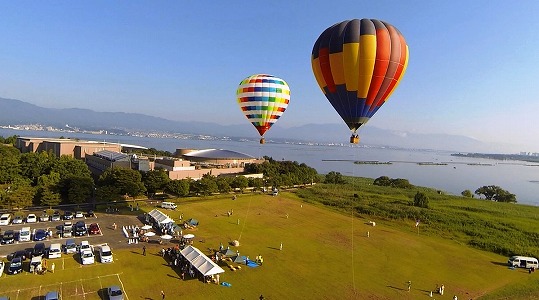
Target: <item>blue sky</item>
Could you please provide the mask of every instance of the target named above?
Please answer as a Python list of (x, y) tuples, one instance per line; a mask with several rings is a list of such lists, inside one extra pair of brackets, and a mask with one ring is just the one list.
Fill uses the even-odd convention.
[(349, 132), (321, 92), (311, 71), (310, 56), (314, 42), (323, 30), (333, 24), (348, 19), (374, 18), (389, 22), (401, 31), (409, 44), (410, 56), (408, 69), (396, 92), (363, 129), (367, 131), (369, 126), (420, 133), (442, 133), (464, 135), (490, 142), (503, 142), (522, 145), (522, 150), (539, 152), (539, 127), (536, 120), (539, 109), (539, 1), (269, 1), (0, 1), (0, 97), (18, 99), (49, 108), (81, 107), (101, 111), (137, 112), (182, 121), (193, 120), (250, 126), (236, 104), (235, 92), (239, 81), (252, 74), (267, 73), (286, 79), (291, 89), (291, 100), (287, 110), (277, 124), (284, 127), (315, 123), (337, 123), (343, 125), (343, 137)]

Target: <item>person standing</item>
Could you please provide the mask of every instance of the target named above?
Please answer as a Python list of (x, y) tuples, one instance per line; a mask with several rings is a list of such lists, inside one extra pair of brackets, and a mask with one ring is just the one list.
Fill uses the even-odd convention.
[(162, 299), (165, 299), (165, 294), (163, 290), (161, 290), (161, 293)]
[(146, 255), (146, 249), (145, 244), (142, 249), (143, 251), (142, 255), (143, 254), (145, 257)]
[(54, 273), (55, 269), (55, 263), (52, 263), (51, 268), (51, 272)]
[(282, 250), (283, 246), (282, 242), (281, 244), (280, 242), (280, 250)]
[(408, 291), (412, 290), (411, 289), (411, 281), (408, 281)]

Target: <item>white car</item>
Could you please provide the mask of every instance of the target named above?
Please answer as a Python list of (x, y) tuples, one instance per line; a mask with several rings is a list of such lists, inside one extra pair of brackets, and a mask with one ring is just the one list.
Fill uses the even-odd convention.
[(99, 248), (100, 263), (109, 263), (113, 262), (113, 258), (111, 248), (110, 250), (110, 246), (106, 245), (104, 245)]
[(48, 256), (49, 259), (54, 258), (60, 258), (62, 253), (61, 244), (59, 243), (52, 243), (49, 249)]
[(35, 214), (31, 213), (30, 215), (29, 213), (26, 219), (26, 222), (29, 223), (35, 223), (37, 222), (37, 218)]
[(87, 249), (80, 252), (81, 261), (83, 265), (93, 264), (95, 262), (94, 257), (94, 255), (92, 249)]
[(79, 252), (82, 252), (89, 249), (92, 250), (92, 248), (88, 241), (82, 241), (78, 248), (79, 248)]

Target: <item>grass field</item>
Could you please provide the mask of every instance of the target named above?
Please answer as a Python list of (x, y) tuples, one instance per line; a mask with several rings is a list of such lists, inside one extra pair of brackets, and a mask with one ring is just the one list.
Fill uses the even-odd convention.
[[(423, 228), (416, 229), (413, 222), (402, 220), (372, 219), (377, 224), (373, 227), (367, 224), (368, 218), (353, 218), (345, 212), (337, 212), (316, 204), (306, 203), (293, 193), (282, 193), (275, 197), (267, 195), (240, 195), (235, 201), (228, 197), (208, 197), (180, 203), (177, 211), (169, 213), (177, 220), (181, 212), (185, 218), (198, 218), (200, 226), (190, 232), (196, 235), (194, 246), (207, 253), (232, 240), (239, 240), (240, 246), (230, 248), (253, 258), (258, 255), (264, 256), (264, 265), (256, 269), (243, 266), (241, 270), (233, 272), (223, 265), (226, 272), (219, 278), (233, 286), (227, 287), (203, 283), (195, 279), (182, 281), (177, 272), (168, 266), (158, 252), (161, 247), (148, 245), (148, 256), (141, 256), (141, 244), (114, 251), (114, 263), (105, 265), (80, 266), (73, 258), (67, 257), (50, 261), (57, 261), (55, 274), (35, 275), (25, 272), (19, 275), (3, 275), (0, 279), (0, 293), (8, 294), (13, 299), (38, 299), (50, 289), (59, 289), (64, 299), (104, 299), (105, 288), (113, 284), (123, 286), (127, 299), (160, 299), (160, 290), (166, 291), (167, 299), (257, 299), (262, 294), (267, 299), (418, 299), (429, 298), (429, 292), (440, 284), (445, 284), (445, 295), (435, 295), (434, 299), (451, 299), (455, 294), (460, 299), (534, 299), (533, 288), (539, 286), (539, 274), (529, 274), (524, 270), (509, 270), (506, 265), (507, 257), (469, 247), (458, 240), (432, 234), (422, 234)], [(412, 281), (411, 290), (407, 291), (407, 281)], [(227, 217), (228, 210), (233, 210), (233, 216)]]

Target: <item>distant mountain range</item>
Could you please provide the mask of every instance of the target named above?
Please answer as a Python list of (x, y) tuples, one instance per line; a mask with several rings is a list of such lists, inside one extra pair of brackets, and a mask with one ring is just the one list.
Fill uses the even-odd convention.
[[(0, 125), (37, 124), (59, 128), (63, 128), (67, 125), (85, 130), (103, 130), (122, 133), (133, 131), (154, 131), (201, 135), (224, 136), (239, 138), (252, 138), (255, 134), (254, 129), (246, 125), (224, 125), (206, 122), (189, 122), (173, 121), (158, 117), (135, 113), (111, 112), (98, 112), (87, 109), (72, 108), (60, 109), (45, 108), (18, 100), (0, 98)], [(510, 150), (502, 145), (488, 144), (468, 137), (442, 134), (421, 134), (381, 129), (371, 126), (361, 131), (361, 144), (367, 145), (396, 147), (416, 149), (426, 149), (471, 152), (486, 152), (490, 153)], [(276, 124), (266, 135), (266, 139), (279, 141), (325, 143), (348, 143), (349, 132), (343, 124), (309, 124), (295, 127), (285, 128)]]

